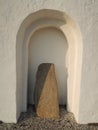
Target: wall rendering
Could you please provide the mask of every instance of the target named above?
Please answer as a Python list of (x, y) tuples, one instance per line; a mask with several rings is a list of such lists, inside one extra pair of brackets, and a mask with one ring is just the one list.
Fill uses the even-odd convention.
[[(97, 45), (98, 38), (97, 33), (98, 35), (98, 0), (85, 0), (79, 1), (75, 0), (75, 1), (71, 0), (67, 1), (68, 0), (57, 0), (53, 1), (35, 0), (31, 1), (23, 0), (24, 1), (16, 0), (10, 0), (5, 2), (4, 0), (0, 0), (0, 58), (0, 74), (2, 74), (0, 77), (0, 120), (7, 122), (16, 122), (19, 116), (21, 111), (26, 111), (26, 86), (25, 88), (26, 81), (26, 77), (23, 78), (23, 72), (18, 70), (24, 70), (23, 66), (22, 66), (21, 62), (24, 57), (22, 57), (21, 52), (24, 54), (25, 46), (22, 44), (17, 44), (17, 40), (20, 43), (24, 43), (26, 40), (22, 41), (26, 31), (28, 34), (31, 29), (27, 29), (34, 19), (39, 19), (42, 14), (38, 13), (25, 22), (23, 22), (26, 18), (37, 11), (42, 10), (40, 9), (56, 10), (58, 11), (55, 15), (51, 13), (51, 17), (48, 13), (49, 18), (53, 17), (56, 21), (60, 20), (66, 22), (69, 18), (68, 16), (75, 20), (69, 20), (70, 26), (67, 27), (70, 28), (65, 30), (65, 35), (70, 45), (69, 56), (72, 60), (76, 56), (74, 63), (74, 69), (70, 69), (72, 68), (71, 64), (73, 64), (73, 60), (68, 61), (69, 70), (69, 74), (70, 80), (68, 77), (68, 110), (72, 111), (75, 115), (76, 119), (79, 123), (83, 123), (98, 122), (98, 95), (98, 77), (97, 79), (98, 71), (98, 43)], [(63, 26), (61, 21), (60, 30), (64, 31)], [(43, 12), (43, 16), (47, 17), (46, 12)], [(81, 40), (83, 45), (78, 44)], [(78, 60), (81, 56), (83, 61)], [(69, 14), (66, 17), (62, 14)], [(64, 12), (64, 13), (59, 14), (58, 12)], [(26, 75), (27, 70), (24, 72)], [(78, 82), (75, 81), (79, 78)], [(52, 22), (52, 26), (53, 24), (56, 22)], [(20, 37), (17, 37), (19, 33)], [(73, 49), (73, 53), (70, 53)], [(24, 60), (24, 63), (28, 62)], [(26, 68), (28, 68), (27, 64), (26, 64)], [(23, 88), (19, 86), (25, 86)], [(26, 28), (22, 28), (22, 26), (25, 27)], [(80, 39), (82, 35), (82, 40)], [(73, 80), (72, 76), (74, 78), (74, 82)], [(76, 26), (73, 24), (76, 23)], [(79, 40), (77, 37), (78, 34)], [(75, 70), (75, 73), (72, 71)], [(71, 41), (71, 37), (73, 37), (72, 39)], [(44, 21), (46, 20), (41, 20)], [(41, 26), (41, 21), (40, 24)], [(60, 22), (59, 25), (60, 27)], [(65, 23), (64, 26), (65, 28)], [(82, 51), (83, 48), (83, 53)], [(80, 71), (77, 70), (82, 70)], [(79, 53), (79, 57), (78, 56)]]

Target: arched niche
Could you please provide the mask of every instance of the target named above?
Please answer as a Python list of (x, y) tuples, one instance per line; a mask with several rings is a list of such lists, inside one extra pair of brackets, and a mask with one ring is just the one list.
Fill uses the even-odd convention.
[[(78, 114), (79, 99), (80, 91), (81, 74), (82, 58), (82, 43), (81, 34), (78, 26), (74, 20), (68, 15), (64, 12), (59, 11), (55, 10), (43, 9), (31, 14), (25, 18), (21, 25), (17, 34), (16, 47), (16, 63), (17, 81), (17, 85), (16, 92), (17, 92), (16, 96), (17, 116), (18, 118), (20, 113), (20, 112), (28, 110), (27, 109), (27, 96), (28, 76), (28, 48), (30, 41), (31, 38), (36, 31), (44, 28), (48, 28), (50, 27), (55, 28), (62, 32), (65, 37), (67, 41), (68, 46), (66, 64), (68, 78), (67, 79), (67, 110), (68, 110), (72, 112), (77, 116), (78, 116)], [(65, 96), (66, 98), (66, 93)]]

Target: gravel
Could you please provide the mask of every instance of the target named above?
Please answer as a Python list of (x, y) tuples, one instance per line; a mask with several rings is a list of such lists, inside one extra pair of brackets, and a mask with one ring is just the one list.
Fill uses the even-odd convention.
[(60, 106), (60, 118), (58, 119), (45, 119), (44, 117), (44, 119), (37, 117), (34, 107), (35, 106), (30, 105), (29, 104), (28, 111), (24, 113), (21, 113), (21, 115), (17, 124), (11, 123), (2, 123), (4, 122), (0, 121), (0, 130), (98, 130), (98, 124), (88, 124), (84, 125), (78, 124), (76, 122), (73, 114), (71, 113), (66, 111), (65, 106)]

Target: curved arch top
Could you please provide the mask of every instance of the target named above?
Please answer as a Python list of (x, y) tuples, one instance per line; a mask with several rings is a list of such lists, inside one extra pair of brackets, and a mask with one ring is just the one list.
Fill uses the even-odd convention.
[(57, 28), (59, 30), (63, 33), (67, 40), (68, 45), (67, 62), (68, 79), (67, 82), (67, 109), (72, 112), (77, 116), (78, 114), (79, 97), (80, 93), (81, 72), (82, 58), (82, 38), (80, 30), (76, 22), (68, 15), (64, 12), (59, 11), (55, 10), (43, 9), (31, 14), (25, 18), (25, 19), (20, 26), (19, 30), (17, 34), (16, 49), (16, 60), (17, 82), (17, 93), (16, 97), (17, 107), (17, 113), (18, 117), (21, 111), (25, 111), (27, 106), (27, 85), (28, 65), (28, 46), (30, 39), (34, 33), (36, 31), (42, 28), (53, 27)]

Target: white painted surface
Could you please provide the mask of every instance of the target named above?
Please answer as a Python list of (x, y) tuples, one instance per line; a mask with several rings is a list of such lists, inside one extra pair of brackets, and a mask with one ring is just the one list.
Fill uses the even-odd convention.
[(48, 28), (41, 29), (35, 32), (31, 38), (29, 45), (29, 60), (28, 67), (29, 69), (28, 74), (28, 78), (29, 96), (29, 101), (32, 105), (33, 101), (34, 103), (33, 99), (34, 93), (34, 89), (36, 77), (36, 73), (38, 66), (42, 63), (53, 63), (55, 66), (56, 76), (58, 84), (59, 96), (59, 103), (62, 104), (66, 104), (67, 98), (66, 100), (67, 94), (67, 77), (66, 64), (66, 60), (67, 46), (67, 42), (65, 37), (63, 33), (55, 28), (48, 27)]
[[(23, 89), (19, 87), (18, 87), (22, 79), (21, 78), (21, 74), (18, 73), (19, 82), (17, 84), (16, 77), (16, 44), (17, 34), (20, 26), (25, 18), (30, 14), (41, 9), (55, 9), (59, 11), (63, 11), (65, 12), (73, 18), (79, 26), (82, 34), (83, 40), (83, 48), (82, 69), (81, 80), (80, 85), (77, 85), (76, 90), (74, 88), (74, 98), (73, 111), (72, 111), (75, 115), (76, 118), (79, 123), (98, 122), (98, 75), (98, 43), (97, 45), (98, 38), (97, 33), (98, 35), (98, 0), (83, 0), (79, 1), (75, 0), (54, 0), (56, 1), (51, 0), (47, 1), (41, 0), (22, 0), (24, 1), (16, 0), (10, 0), (5, 2), (4, 0), (0, 0), (0, 75), (1, 73), (0, 80), (0, 120), (2, 120), (6, 122), (16, 122), (17, 118), (18, 118), (21, 111), (20, 112), (22, 98), (21, 95)], [(80, 89), (80, 93), (78, 93), (78, 89)], [(19, 52), (20, 54), (21, 50), (21, 48)], [(71, 96), (70, 99), (72, 99)], [(21, 62), (21, 57), (20, 60)]]

